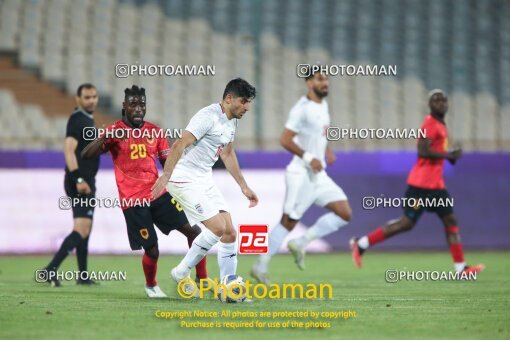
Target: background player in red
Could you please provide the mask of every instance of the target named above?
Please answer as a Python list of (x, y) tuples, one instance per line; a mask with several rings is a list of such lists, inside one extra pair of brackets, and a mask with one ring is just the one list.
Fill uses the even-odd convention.
[[(418, 140), (418, 159), (407, 179), (408, 188), (406, 192), (406, 198), (445, 200), (451, 198), (444, 184), (443, 171), (444, 158), (454, 165), (461, 156), (462, 152), (460, 147), (448, 153), (448, 134), (444, 118), (448, 108), (448, 98), (444, 91), (437, 89), (429, 92), (429, 103), (430, 113), (425, 119), (421, 129), (426, 131), (426, 138)], [(422, 214), (424, 210), (435, 212), (443, 222), (450, 251), (453, 259), (456, 272), (479, 272), (484, 269), (484, 265), (469, 266), (465, 263), (462, 245), (460, 240), (458, 223), (451, 206), (433, 207), (416, 207), (405, 206), (403, 217), (390, 221), (385, 225), (376, 229), (367, 235), (360, 238), (353, 238), (350, 243), (354, 262), (360, 268), (362, 264), (361, 256), (368, 248), (395, 235), (412, 229)]]
[[(125, 89), (122, 118), (106, 129), (108, 133), (98, 138), (82, 151), (83, 158), (93, 157), (103, 152), (111, 151), (115, 171), (115, 175), (121, 201), (121, 207), (125, 217), (130, 245), (132, 250), (137, 250), (143, 247), (145, 251), (142, 260), (143, 269), (146, 279), (145, 291), (149, 297), (154, 298), (167, 297), (157, 284), (156, 276), (159, 253), (158, 244), (154, 224), (165, 234), (169, 234), (171, 230), (176, 229), (183, 233), (188, 239), (189, 245), (200, 232), (199, 226), (191, 227), (182, 209), (166, 190), (158, 197), (152, 198), (151, 188), (159, 177), (156, 162), (157, 157), (163, 165), (166, 159), (170, 149), (162, 130), (154, 124), (144, 121), (146, 110), (146, 102), (145, 89), (134, 85), (129, 89)], [(198, 278), (203, 279), (207, 278), (206, 264), (205, 257), (196, 267)], [(146, 200), (150, 200), (150, 206), (143, 205)], [(134, 133), (135, 128), (139, 130)]]

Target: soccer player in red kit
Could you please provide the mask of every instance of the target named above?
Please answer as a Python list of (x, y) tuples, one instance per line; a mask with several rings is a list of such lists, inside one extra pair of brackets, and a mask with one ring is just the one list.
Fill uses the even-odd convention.
[[(167, 236), (171, 230), (177, 229), (187, 237), (189, 246), (194, 238), (199, 235), (201, 230), (198, 226), (191, 227), (182, 208), (171, 196), (166, 190), (156, 198), (152, 197), (151, 189), (159, 176), (156, 164), (157, 157), (163, 166), (170, 149), (164, 133), (158, 126), (144, 120), (146, 112), (146, 102), (145, 89), (134, 85), (130, 88), (125, 89), (125, 98), (123, 104), (122, 119), (107, 128), (105, 134), (96, 139), (85, 148), (82, 153), (83, 158), (93, 157), (101, 153), (110, 151), (114, 163), (115, 175), (131, 248), (133, 250), (144, 249), (145, 253), (142, 259), (143, 268), (146, 279), (145, 291), (150, 298), (167, 297), (157, 284), (156, 275), (159, 252), (156, 232), (154, 228), (154, 224)], [(206, 262), (204, 258), (196, 267), (198, 279), (207, 279)]]
[[(446, 189), (443, 177), (443, 165), (446, 158), (453, 166), (463, 153), (460, 148), (448, 153), (448, 134), (444, 118), (448, 108), (448, 98), (444, 91), (437, 89), (429, 92), (429, 102), (430, 114), (426, 117), (421, 129), (426, 131), (426, 138), (420, 139), (418, 143), (418, 159), (407, 179), (408, 188), (406, 194), (407, 199), (412, 198), (423, 201), (427, 199), (445, 202), (450, 196)], [(404, 214), (401, 218), (390, 221), (385, 225), (376, 229), (367, 235), (360, 238), (352, 238), (350, 242), (354, 262), (360, 268), (362, 264), (361, 256), (369, 248), (399, 233), (411, 230), (425, 210), (436, 213), (443, 222), (450, 251), (453, 259), (455, 271), (459, 273), (466, 273), (479, 272), (484, 269), (484, 265), (469, 266), (465, 263), (462, 245), (460, 240), (458, 223), (451, 206), (443, 204), (436, 207), (426, 207), (417, 205), (404, 207)]]

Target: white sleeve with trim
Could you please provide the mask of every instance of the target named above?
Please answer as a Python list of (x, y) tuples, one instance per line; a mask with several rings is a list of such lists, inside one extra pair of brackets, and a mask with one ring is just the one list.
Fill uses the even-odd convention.
[(194, 135), (197, 140), (199, 140), (213, 127), (214, 123), (214, 117), (212, 113), (206, 110), (201, 110), (193, 116), (188, 124), (185, 129)]
[(299, 133), (302, 127), (303, 112), (303, 105), (296, 105), (290, 110), (288, 119), (285, 125), (285, 129), (286, 128), (293, 131), (297, 133)]

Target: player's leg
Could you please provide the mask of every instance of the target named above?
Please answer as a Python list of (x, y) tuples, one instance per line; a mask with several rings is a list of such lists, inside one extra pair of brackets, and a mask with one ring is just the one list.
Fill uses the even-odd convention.
[(157, 241), (151, 246), (147, 246), (144, 249), (144, 254), (142, 257), (142, 266), (144, 274), (146, 279), (145, 290), (148, 297), (153, 298), (157, 298), (166, 297), (166, 294), (163, 293), (159, 287), (156, 279), (157, 271), (157, 265), (159, 257), (159, 249)]
[[(295, 210), (299, 201), (305, 199), (303, 187), (306, 186), (309, 181), (306, 173), (299, 173), (287, 171), (285, 175), (286, 186), (286, 190), (283, 207), (283, 213), (279, 222), (271, 228), (268, 236), (269, 242), (268, 253), (258, 256), (257, 260), (252, 267), (251, 274), (256, 280), (267, 285), (269, 281), (267, 277), (269, 264), (272, 257), (277, 254), (287, 236), (295, 227), (308, 207), (305, 204), (301, 206), (302, 214)], [(310, 194), (305, 196), (309, 206), (313, 200), (309, 198)]]
[(401, 233), (409, 231), (415, 226), (416, 222), (405, 215), (397, 219), (391, 220), (383, 226), (377, 228), (368, 234), (361, 237), (359, 239), (355, 237), (350, 240), (350, 247), (351, 245), (353, 259), (356, 265), (361, 268), (362, 264), (361, 257), (367, 249), (393, 236)]
[[(197, 225), (191, 227), (188, 222), (188, 224), (180, 227), (176, 229), (186, 236), (189, 248), (191, 248), (192, 244), (195, 239), (201, 232), (201, 228)], [(198, 282), (202, 279), (208, 279), (207, 266), (207, 255), (195, 266), (196, 274), (196, 281)]]
[[(456, 272), (464, 272), (468, 273), (475, 272), (477, 273), (481, 271), (486, 267), (482, 264), (471, 266), (467, 265), (464, 259), (464, 253), (459, 232), (459, 228), (457, 220), (453, 212), (453, 207), (446, 204), (431, 210), (435, 211), (443, 223), (445, 229), (446, 237), (449, 248), (454, 264), (454, 268)], [(450, 197), (449, 193), (445, 190), (439, 190), (434, 193), (434, 197), (446, 203)]]
[[(74, 230), (78, 232), (82, 237), (82, 241), (77, 244), (76, 248), (76, 252), (78, 267), (80, 273), (80, 277), (77, 281), (78, 284), (87, 285), (97, 284), (95, 281), (88, 278), (82, 279), (81, 272), (87, 272), (88, 248), (89, 237), (91, 232), (94, 212), (94, 206), (90, 205), (88, 199), (83, 206), (73, 208), (73, 212), (75, 217), (83, 218), (84, 219), (77, 224), (75, 218)], [(92, 193), (86, 197), (90, 199), (95, 197), (95, 187), (92, 183)]]
[(89, 238), (92, 228), (92, 219), (85, 218), (79, 223), (75, 222), (75, 226), (74, 230), (80, 234), (82, 238), (81, 242), (76, 246), (76, 252), (78, 267), (80, 273), (80, 277), (78, 278), (77, 283), (83, 285), (93, 285), (98, 283), (91, 279), (87, 278), (82, 279), (81, 273), (87, 272), (88, 252), (88, 246)]
[(220, 279), (228, 275), (232, 274), (236, 274), (237, 270), (237, 262), (238, 264), (236, 238), (237, 234), (232, 222), (231, 215), (226, 211), (221, 210), (220, 214), (223, 218), (225, 222), (225, 232), (220, 240), (218, 250), (218, 264), (220, 272)]
[[(45, 268), (48, 273), (48, 281), (54, 286), (59, 287), (60, 283), (56, 278), (56, 271), (61, 264), (73, 249), (77, 248), (78, 267), (80, 271), (86, 271), (86, 261), (87, 253), (84, 248), (85, 242), (88, 250), (88, 239), (92, 226), (92, 219), (94, 211), (94, 207), (89, 205), (87, 200), (84, 204), (72, 205), (73, 219), (73, 231), (67, 235), (63, 242), (51, 261)], [(83, 196), (78, 195), (75, 184), (67, 176), (64, 180), (64, 186), (66, 195), (72, 199)], [(87, 198), (93, 198), (95, 189), (92, 185), (92, 193)], [(83, 283), (95, 283), (91, 280), (88, 280)], [(78, 283), (84, 282), (79, 279)]]
[[(156, 225), (165, 235), (169, 234), (171, 230), (177, 229), (181, 233), (186, 236), (189, 248), (197, 236), (202, 232), (198, 225), (190, 226), (184, 210), (178, 202), (167, 192), (151, 204), (151, 209), (153, 220)], [(206, 257), (204, 257), (195, 267), (198, 280), (207, 278)]]
[(237, 270), (237, 254), (236, 231), (233, 226), (231, 217), (228, 206), (226, 203), (222, 194), (214, 183), (211, 183), (205, 193), (209, 200), (209, 202), (214, 208), (219, 210), (221, 218), (223, 218), (224, 222), (225, 230), (218, 244), (218, 262), (220, 273), (220, 279), (227, 275), (236, 274)]
[[(367, 249), (395, 235), (409, 231), (414, 227), (424, 211), (424, 207), (416, 207), (404, 206), (404, 215), (397, 219), (391, 220), (383, 226), (377, 228), (368, 234), (359, 238), (355, 237), (351, 238), (350, 242), (350, 246), (352, 250), (352, 257), (355, 264), (361, 269), (362, 263), (361, 257)], [(425, 190), (409, 186), (405, 195), (406, 198), (426, 198)]]
[(169, 182), (166, 188), (184, 210), (191, 226), (199, 222), (203, 223), (205, 227), (199, 235), (195, 239), (185, 256), (177, 266), (171, 270), (171, 276), (177, 282), (189, 276), (191, 268), (195, 267), (205, 256), (214, 245), (219, 242), (225, 231), (225, 220), (220, 214), (218, 209), (212, 204), (210, 200), (204, 193), (208, 188), (201, 185), (189, 184), (180, 184)]
[(295, 259), (297, 265), (302, 271), (305, 267), (305, 249), (308, 244), (314, 240), (324, 237), (347, 225), (352, 217), (352, 211), (344, 191), (325, 173), (319, 173), (316, 178), (314, 192), (315, 190), (315, 204), (326, 208), (332, 211), (321, 216), (301, 237), (289, 241), (288, 247)]
[(443, 223), (445, 230), (447, 242), (449, 246), (449, 250), (451, 254), (454, 263), (454, 267), (456, 272), (460, 272), (465, 269), (466, 264), (464, 260), (464, 255), (459, 233), (459, 229), (457, 225), (457, 221), (454, 215), (451, 214), (447, 216), (440, 217)]
[(48, 273), (48, 281), (54, 286), (59, 288), (60, 284), (55, 275), (57, 270), (61, 264), (74, 249), (86, 238), (88, 238), (92, 224), (92, 219), (87, 217), (78, 217), (74, 219), (73, 231), (66, 236), (59, 249), (55, 254), (53, 258), (45, 268)]
[(129, 242), (132, 250), (144, 249), (144, 253), (142, 257), (142, 267), (146, 281), (144, 288), (146, 293), (149, 298), (162, 298), (167, 296), (159, 287), (156, 279), (157, 273), (157, 264), (159, 257), (158, 238), (154, 228), (151, 210), (149, 207), (132, 207), (122, 211), (125, 217)]
[(444, 225), (446, 234), (447, 242), (449, 246), (449, 250), (451, 254), (454, 264), (454, 268), (456, 272), (475, 273), (481, 272), (485, 267), (482, 263), (474, 266), (467, 265), (464, 259), (464, 254), (462, 244), (460, 239), (458, 223), (453, 213), (443, 217), (440, 217)]
[(289, 241), (288, 247), (295, 259), (296, 265), (302, 270), (306, 269), (304, 260), (305, 256), (305, 248), (313, 241), (324, 237), (335, 232), (348, 224), (352, 216), (352, 210), (347, 200), (337, 201), (329, 203), (325, 207), (331, 211), (323, 215), (300, 237)]
[(189, 276), (191, 268), (195, 267), (206, 255), (209, 250), (217, 243), (219, 242), (225, 231), (225, 220), (219, 213), (206, 220), (202, 221), (205, 227), (199, 235), (195, 239), (192, 245), (182, 260), (171, 272), (172, 278), (177, 282)]
[(268, 252), (267, 254), (263, 254), (258, 257), (251, 270), (251, 276), (259, 282), (268, 285), (270, 282), (268, 276), (268, 267), (272, 257), (277, 254), (282, 245), (284, 240), (291, 231), (292, 231), (299, 221), (299, 219), (293, 219), (289, 217), (289, 214), (284, 213), (281, 218), (280, 222), (272, 228), (268, 236), (269, 241)]

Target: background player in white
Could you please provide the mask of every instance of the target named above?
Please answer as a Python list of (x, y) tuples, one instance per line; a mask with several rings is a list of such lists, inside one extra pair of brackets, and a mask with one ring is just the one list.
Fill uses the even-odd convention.
[(343, 191), (325, 172), (326, 162), (330, 166), (335, 160), (335, 156), (328, 146), (326, 131), (330, 124), (330, 118), (327, 101), (323, 98), (328, 95), (329, 80), (326, 75), (316, 72), (305, 79), (308, 91), (306, 96), (303, 96), (291, 110), (280, 141), (281, 145), (294, 156), (286, 171), (286, 194), (281, 221), (273, 227), (269, 235), (269, 253), (260, 256), (252, 268), (251, 275), (260, 282), (267, 284), (268, 265), (271, 257), (277, 253), (282, 244), (284, 239), (295, 226), (309, 207), (314, 203), (331, 211), (321, 216), (306, 232), (302, 237), (289, 241), (288, 247), (295, 259), (297, 265), (302, 271), (305, 267), (304, 259), (305, 248), (311, 241), (325, 236), (346, 225), (351, 218), (352, 212), (346, 196)]
[(222, 194), (218, 189), (212, 178), (212, 167), (220, 155), (228, 170), (240, 187), (242, 192), (250, 201), (249, 207), (255, 207), (258, 202), (257, 196), (248, 186), (241, 172), (232, 143), (234, 139), (237, 123), (249, 109), (251, 101), (256, 97), (256, 89), (243, 79), (237, 78), (229, 82), (225, 88), (222, 101), (203, 108), (194, 115), (179, 140), (173, 144), (164, 167), (164, 172), (153, 187), (153, 194), (156, 198), (165, 186), (183, 208), (191, 224), (202, 222), (205, 226), (202, 233), (196, 238), (183, 260), (170, 273), (177, 282), (189, 276), (190, 269), (194, 267), (216, 243), (220, 242), (218, 250), (218, 262), (220, 270), (220, 279), (227, 275), (236, 274), (237, 262), (236, 231), (233, 226), (231, 216)]

